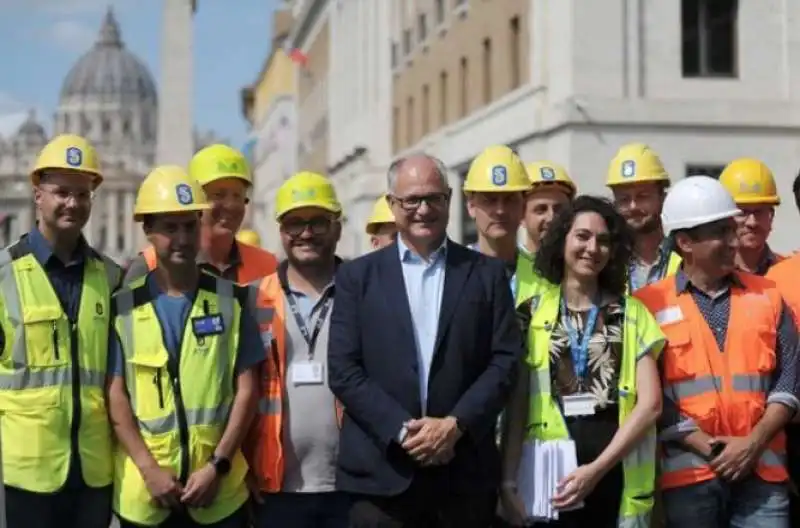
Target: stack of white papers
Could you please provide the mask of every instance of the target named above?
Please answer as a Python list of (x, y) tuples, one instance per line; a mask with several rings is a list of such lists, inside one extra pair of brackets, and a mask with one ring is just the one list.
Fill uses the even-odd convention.
[[(517, 479), (518, 492), (525, 507), (525, 512), (531, 520), (542, 522), (558, 520), (559, 511), (552, 506), (552, 498), (556, 495), (558, 483), (577, 468), (577, 460), (575, 443), (571, 440), (557, 440), (545, 441), (533, 440), (524, 443)], [(582, 502), (569, 509), (578, 509), (584, 507)]]

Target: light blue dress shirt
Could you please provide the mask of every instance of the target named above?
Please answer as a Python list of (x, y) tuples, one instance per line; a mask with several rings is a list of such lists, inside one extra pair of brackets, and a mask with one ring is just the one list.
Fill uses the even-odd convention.
[(415, 340), (418, 366), (420, 398), (423, 416), (426, 412), (429, 377), (433, 358), (438, 329), (445, 277), (447, 240), (443, 242), (442, 246), (432, 253), (427, 261), (407, 247), (400, 236), (398, 238), (398, 247), (405, 287), (410, 309)]

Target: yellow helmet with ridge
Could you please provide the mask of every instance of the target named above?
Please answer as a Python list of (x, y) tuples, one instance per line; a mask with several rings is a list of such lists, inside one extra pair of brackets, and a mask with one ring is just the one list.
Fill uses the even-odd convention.
[(35, 186), (39, 184), (41, 175), (47, 171), (65, 171), (86, 174), (93, 179), (94, 188), (98, 187), (103, 181), (100, 169), (100, 161), (94, 148), (86, 138), (71, 134), (62, 134), (52, 139), (40, 152), (30, 174), (31, 183)]
[(577, 187), (563, 166), (547, 161), (539, 161), (527, 164), (526, 169), (534, 190), (545, 187), (550, 188), (552, 187), (561, 188), (567, 193), (571, 200), (577, 192)]
[(134, 209), (134, 220), (138, 222), (143, 220), (146, 215), (169, 213), (200, 212), (210, 208), (205, 193), (199, 183), (194, 178), (190, 177), (182, 167), (171, 165), (165, 165), (154, 168), (143, 181), (139, 189)]
[(275, 203), (275, 216), (278, 221), (287, 213), (293, 210), (308, 207), (317, 207), (339, 215), (343, 212), (332, 183), (328, 178), (318, 173), (304, 171), (295, 174), (285, 181), (278, 190)]
[(488, 147), (477, 156), (472, 162), (463, 186), (463, 191), (468, 192), (523, 192), (531, 189), (531, 183), (522, 161), (513, 150), (506, 146), (498, 145)]
[(780, 201), (775, 180), (772, 171), (760, 160), (749, 158), (742, 158), (733, 161), (725, 167), (719, 178), (720, 182), (733, 197), (736, 203), (742, 205), (754, 205), (758, 204), (769, 205), (779, 205)]
[(226, 178), (235, 178), (244, 181), (248, 186), (252, 185), (252, 178), (248, 161), (242, 152), (232, 147), (222, 144), (215, 144), (203, 148), (194, 155), (189, 164), (189, 174), (203, 186), (218, 180)]
[(641, 143), (631, 143), (621, 147), (609, 165), (606, 185), (611, 188), (620, 185), (626, 185), (635, 183), (656, 182), (669, 182), (669, 177), (659, 157), (648, 145)]
[(379, 225), (384, 224), (393, 223), (395, 222), (395, 218), (384, 195), (378, 198), (375, 203), (371, 214), (366, 225), (366, 233), (371, 235), (375, 233)]
[(260, 247), (261, 245), (261, 240), (260, 236), (256, 231), (247, 229), (239, 231), (236, 238), (239, 242), (253, 246)]

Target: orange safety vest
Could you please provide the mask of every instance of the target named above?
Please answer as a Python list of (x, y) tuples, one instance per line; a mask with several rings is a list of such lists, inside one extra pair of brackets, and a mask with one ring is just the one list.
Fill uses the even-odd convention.
[[(264, 278), (260, 281), (256, 295), (256, 311), (262, 338), (265, 343), (270, 342), (266, 360), (263, 365), (259, 381), (259, 395), (258, 412), (244, 443), (243, 452), (253, 473), (257, 478), (261, 490), (265, 492), (280, 492), (282, 485), (285, 466), (282, 443), (283, 409), (283, 398), (286, 375), (286, 340), (285, 327), (286, 307), (278, 273), (276, 272)], [(341, 428), (342, 410), (337, 401), (336, 408), (337, 420)]]
[[(241, 259), (240, 265), (238, 266), (236, 282), (239, 284), (247, 284), (251, 282), (264, 277), (272, 273), (277, 269), (278, 263), (277, 258), (271, 253), (260, 248), (237, 241), (233, 241), (237, 246)], [(155, 269), (157, 262), (155, 250), (152, 246), (148, 246), (142, 253), (145, 261), (149, 270)]]
[[(776, 365), (775, 346), (783, 300), (772, 281), (755, 275), (734, 272), (742, 286), (731, 286), (730, 313), (724, 350), (720, 351), (715, 338), (689, 292), (677, 294), (675, 277), (670, 277), (640, 289), (634, 295), (642, 301), (655, 316), (667, 338), (667, 345), (662, 355), (663, 367), (662, 380), (664, 393), (677, 403), (681, 415), (692, 419), (701, 430), (711, 436), (726, 436), (743, 437), (749, 435), (763, 416), (767, 403), (767, 396)], [(663, 489), (686, 486), (713, 479), (716, 475), (704, 459), (693, 453), (663, 445), (660, 484)], [(756, 475), (768, 482), (783, 482), (787, 480), (785, 434), (781, 432), (768, 444), (755, 469)]]
[(770, 268), (765, 277), (770, 280), (774, 281), (786, 304), (790, 308), (793, 313), (796, 322), (800, 327), (800, 288), (796, 288), (797, 277), (800, 276), (800, 252), (784, 259)]

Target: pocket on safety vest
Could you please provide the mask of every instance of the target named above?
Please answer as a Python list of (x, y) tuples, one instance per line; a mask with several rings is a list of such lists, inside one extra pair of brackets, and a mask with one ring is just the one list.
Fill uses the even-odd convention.
[(745, 358), (751, 358), (755, 363), (748, 371), (756, 371), (764, 374), (768, 374), (773, 372), (777, 364), (775, 351), (777, 339), (777, 333), (775, 328), (768, 325), (761, 325), (757, 327), (749, 330), (746, 334), (748, 340), (746, 350), (754, 352), (751, 354), (745, 354)]
[(698, 371), (696, 364), (697, 356), (693, 351), (691, 344), (691, 337), (688, 324), (684, 322), (671, 324), (662, 326), (662, 329), (667, 339), (665, 350), (662, 354), (661, 358), (664, 367), (663, 371), (665, 379), (669, 382), (679, 381), (693, 378), (697, 375)]
[(134, 412), (140, 420), (163, 417), (168, 409), (172, 409), (172, 398), (171, 385), (167, 369), (168, 357), (167, 351), (163, 349), (157, 349), (150, 351), (138, 352), (127, 359), (129, 365), (128, 369), (132, 376), (126, 380), (128, 385), (133, 385)]
[(23, 308), (23, 324), (27, 354), (26, 360), (28, 366), (41, 368), (62, 366), (67, 365), (70, 355), (70, 337), (65, 329), (58, 324), (62, 317), (63, 313), (60, 307), (39, 306)]

